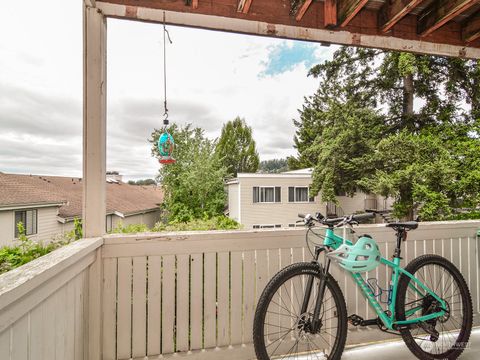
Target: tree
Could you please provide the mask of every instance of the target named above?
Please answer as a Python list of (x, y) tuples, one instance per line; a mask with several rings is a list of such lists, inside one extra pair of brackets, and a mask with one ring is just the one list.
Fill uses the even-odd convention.
[[(224, 207), (226, 202), (226, 194), (224, 188), (224, 180), (228, 174), (215, 150), (216, 142), (205, 137), (202, 128), (192, 128), (190, 124), (182, 128), (172, 124), (167, 131), (174, 136), (176, 144), (174, 154), (176, 164), (165, 165), (160, 168), (157, 180), (162, 184), (165, 192), (165, 198), (163, 206), (167, 213), (170, 221), (188, 222), (193, 219), (206, 219), (223, 214)], [(149, 141), (152, 143), (152, 155), (158, 157), (158, 150), (156, 146), (159, 137), (163, 131), (155, 129)]]
[[(321, 191), (324, 199), (332, 200), (339, 189), (351, 194), (357, 190), (372, 191), (395, 197), (395, 209), (398, 216), (411, 218), (415, 210), (425, 218), (437, 219), (447, 215), (460, 200), (473, 206), (478, 205), (479, 156), (480, 68), (477, 61), (426, 56), (403, 53), (343, 47), (336, 52), (332, 60), (313, 67), (309, 74), (318, 78), (321, 84), (314, 96), (306, 99), (298, 120), (293, 121), (297, 129), (294, 140), (298, 155), (288, 159), (290, 168), (314, 166), (312, 190)], [(356, 128), (362, 130), (352, 136)]]
[(260, 162), (259, 168), (259, 172), (264, 173), (279, 173), (287, 171), (288, 169), (287, 159), (273, 159), (269, 160), (265, 160)]
[(237, 117), (237, 118), (224, 124), (221, 135), (216, 146), (216, 151), (217, 155), (227, 169), (228, 174), (231, 176), (236, 177), (239, 172), (255, 172), (258, 170), (259, 162), (259, 156), (257, 151), (255, 142), (252, 137), (252, 129), (246, 124), (244, 119)]

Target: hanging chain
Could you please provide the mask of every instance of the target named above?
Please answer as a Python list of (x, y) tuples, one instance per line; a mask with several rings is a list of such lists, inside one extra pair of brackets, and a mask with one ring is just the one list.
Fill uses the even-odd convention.
[(164, 47), (163, 51), (164, 59), (164, 123), (165, 127), (169, 125), (168, 117), (167, 96), (167, 65), (166, 60), (167, 62), (166, 51), (166, 43), (167, 37), (170, 44), (172, 44), (172, 39), (171, 41), (170, 35), (166, 27), (166, 16), (164, 11), (163, 16), (163, 43)]

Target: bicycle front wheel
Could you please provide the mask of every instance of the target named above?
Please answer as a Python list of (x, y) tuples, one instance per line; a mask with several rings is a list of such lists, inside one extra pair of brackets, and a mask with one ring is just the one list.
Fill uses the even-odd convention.
[[(327, 276), (325, 291), (319, 315), (319, 327), (313, 331), (313, 317), (319, 282), (324, 276), (320, 271), (319, 265), (312, 263), (296, 263), (285, 268), (275, 275), (267, 285), (260, 298), (256, 311), (254, 321), (253, 337), (256, 355), (258, 360), (284, 359), (289, 360), (299, 359), (306, 360), (331, 359), (335, 360), (340, 359), (344, 349), (347, 333), (347, 313), (344, 297), (336, 281), (331, 276)], [(311, 291), (305, 311), (302, 310), (309, 279), (312, 284)]]
[[(449, 261), (441, 256), (433, 255), (424, 255), (411, 261), (405, 269), (413, 275), (444, 301), (446, 305), (445, 314), (441, 317), (419, 323), (413, 328), (400, 330), (403, 339), (412, 353), (420, 359), (457, 359), (467, 346), (472, 328), (472, 301), (468, 287), (460, 271)], [(431, 295), (427, 294), (417, 286), (409, 277), (402, 275), (399, 281), (396, 308), (397, 320), (414, 320), (419, 317), (437, 312), (442, 309)]]

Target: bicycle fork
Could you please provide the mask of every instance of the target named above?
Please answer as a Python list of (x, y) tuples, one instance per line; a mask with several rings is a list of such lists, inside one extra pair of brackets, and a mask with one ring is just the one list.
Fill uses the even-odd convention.
[[(324, 269), (319, 263), (320, 270), (323, 276), (321, 276), (319, 281), (317, 285), (317, 296), (315, 302), (313, 317), (311, 324), (311, 333), (317, 333), (321, 325), (320, 317), (320, 313), (322, 309), (323, 300), (325, 292), (327, 278), (329, 270), (330, 265), (330, 261), (328, 258)], [(304, 314), (307, 312), (313, 288), (314, 279), (314, 275), (310, 275), (307, 282), (305, 291), (305, 295), (303, 301), (300, 314)], [(318, 265), (318, 260), (320, 253), (325, 249), (321, 248), (316, 248), (315, 253), (315, 261)]]

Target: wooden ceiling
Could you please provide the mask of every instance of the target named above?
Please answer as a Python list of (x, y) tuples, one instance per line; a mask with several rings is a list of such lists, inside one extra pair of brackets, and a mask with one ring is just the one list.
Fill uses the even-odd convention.
[[(409, 51), (464, 57), (480, 58), (480, 0), (287, 0), (101, 0), (97, 0), (95, 4), (109, 16), (148, 21), (158, 21), (157, 17), (141, 17), (139, 9), (149, 9), (164, 10), (169, 12), (199, 14), (223, 19), (223, 25), (199, 25), (193, 21), (192, 26), (202, 27), (228, 31), (256, 33), (252, 30), (243, 30), (228, 23), (229, 19), (243, 20), (265, 25), (267, 29), (258, 35), (274, 36), (319, 41), (324, 37), (327, 42), (349, 44), (342, 36), (351, 35), (350, 43), (354, 45), (398, 49)], [(323, 30), (320, 36), (309, 38), (308, 30)], [(398, 39), (405, 40), (396, 46), (388, 44)], [(299, 36), (295, 36), (291, 29), (297, 29)], [(179, 25), (190, 25), (186, 20)], [(362, 42), (362, 36), (371, 40)], [(412, 47), (407, 46), (408, 41), (412, 41)], [(288, 30), (282, 31), (282, 25)]]

